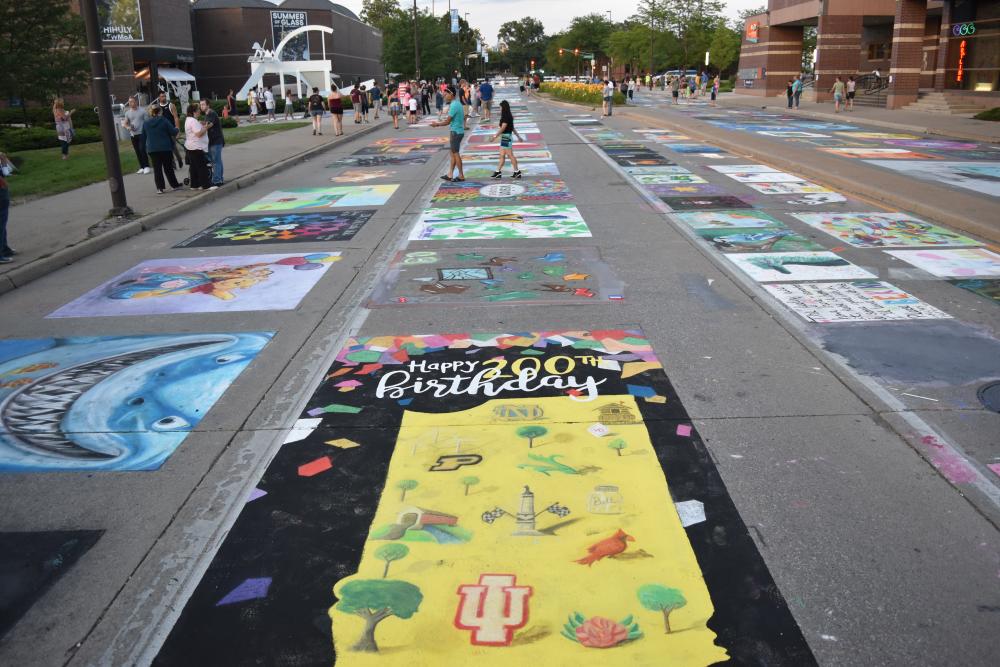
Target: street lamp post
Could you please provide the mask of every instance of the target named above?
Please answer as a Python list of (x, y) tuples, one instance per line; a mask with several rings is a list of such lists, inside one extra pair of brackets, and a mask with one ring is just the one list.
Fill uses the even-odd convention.
[(125, 192), (120, 158), (118, 150), (117, 134), (114, 124), (108, 81), (107, 63), (101, 40), (101, 30), (98, 18), (96, 0), (81, 0), (79, 7), (85, 23), (88, 51), (91, 67), (91, 93), (98, 115), (113, 206), (109, 212), (112, 217), (120, 217), (129, 215), (133, 212), (128, 205)]
[(415, 77), (419, 82), (421, 73), (420, 70), (419, 36), (418, 23), (417, 5), (416, 0), (413, 0), (413, 13), (414, 35), (415, 59)]

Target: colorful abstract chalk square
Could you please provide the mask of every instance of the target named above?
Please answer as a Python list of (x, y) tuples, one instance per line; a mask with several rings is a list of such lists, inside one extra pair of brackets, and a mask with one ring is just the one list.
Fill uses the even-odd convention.
[(726, 254), (725, 257), (752, 278), (760, 282), (777, 282), (810, 280), (874, 279), (876, 276), (831, 252), (778, 252), (767, 253)]
[(753, 228), (716, 228), (707, 227), (695, 229), (697, 234), (723, 252), (736, 252), (740, 253), (757, 252), (814, 251), (825, 250), (823, 246), (785, 227)]
[[(813, 657), (675, 390), (641, 330), (594, 330), (381, 334), (348, 339), (293, 428), (299, 435), (277, 451), (259, 484), (270, 492), (243, 509), (156, 658), (159, 664), (243, 664), (268, 651), (309, 655), (311, 663), (344, 666), (481, 665), (508, 667), (539, 663), (580, 666), (758, 664), (763, 655), (769, 663), (812, 667)], [(331, 400), (357, 407), (358, 414), (326, 413)], [(298, 467), (320, 460), (324, 471), (305, 478)], [(351, 392), (339, 391), (345, 375), (361, 383)], [(327, 443), (341, 438), (361, 445), (342, 450)], [(767, 623), (744, 623), (747, 618), (767, 618)], [(218, 605), (230, 595), (238, 606)], [(315, 631), (316, 617), (330, 633)]]
[(395, 184), (374, 184), (370, 185), (336, 186), (312, 188), (302, 188), (274, 191), (258, 201), (244, 207), (243, 212), (342, 207), (368, 207), (379, 206), (386, 203), (399, 186)]
[(52, 318), (118, 316), (293, 309), (322, 277), (331, 264), (341, 260), (341, 252), (323, 252), (299, 255), (282, 254), (147, 260), (104, 283), (46, 317)]
[(672, 151), (686, 154), (691, 153), (720, 153), (724, 151), (718, 147), (702, 144), (669, 144), (667, 147)]
[(850, 245), (863, 248), (894, 247), (973, 246), (982, 245), (975, 240), (903, 213), (893, 212), (857, 212), (853, 213), (792, 213), (793, 216), (811, 226), (821, 230)]
[(763, 285), (766, 290), (785, 305), (808, 321), (821, 323), (951, 318), (948, 314), (887, 283), (875, 280), (865, 281), (817, 283), (775, 284)]
[(502, 207), (432, 208), (425, 211), (410, 233), (409, 240), (499, 239), (512, 238), (557, 238), (590, 237), (591, 233), (579, 211), (574, 205), (529, 205)]
[(726, 176), (742, 183), (768, 183), (799, 182), (804, 180), (800, 177), (793, 174), (782, 172), (765, 172), (750, 171), (746, 172), (732, 172), (726, 173)]
[(328, 168), (351, 167), (377, 167), (391, 165), (416, 165), (428, 163), (432, 155), (429, 153), (419, 153), (417, 154), (407, 154), (403, 155), (383, 154), (368, 156), (345, 156), (328, 165)]
[[(746, 183), (747, 186), (759, 192), (766, 194), (832, 194), (832, 191), (822, 186), (812, 183), (804, 181), (793, 181), (791, 182), (768, 183), (762, 182), (752, 182)], [(840, 197), (841, 202), (846, 199)]]
[(949, 282), (958, 287), (992, 300), (996, 303), (1000, 304), (1000, 279), (984, 279), (973, 278), (969, 279), (964, 279), (950, 280)]
[(750, 228), (773, 227), (784, 228), (785, 225), (773, 217), (763, 212), (749, 210), (743, 211), (684, 212), (676, 214), (675, 218), (696, 229), (727, 229)]
[(937, 277), (1000, 277), (1000, 255), (982, 248), (964, 248), (958, 249), (914, 250), (902, 251), (884, 251), (889, 254)]
[(712, 209), (730, 209), (751, 208), (750, 204), (737, 197), (728, 195), (718, 196), (696, 196), (664, 196), (658, 197), (672, 209), (676, 211)]
[(346, 210), (300, 213), (250, 215), (226, 217), (208, 228), (174, 246), (175, 248), (188, 247), (209, 247), (233, 245), (249, 245), (261, 243), (294, 243), (350, 240), (374, 214), (375, 210)]
[(565, 181), (557, 179), (539, 179), (513, 182), (468, 181), (443, 183), (432, 197), (432, 202), (436, 204), (451, 202), (485, 202), (490, 203), (548, 201), (567, 201), (572, 198)]
[(932, 154), (912, 152), (906, 149), (894, 148), (866, 148), (838, 147), (822, 148), (818, 150), (844, 157), (864, 159), (900, 159), (904, 160), (923, 159), (941, 159), (940, 157)]
[(0, 472), (156, 470), (164, 463), (272, 337), (272, 333), (221, 333), (0, 340)]
[(1000, 197), (1000, 164), (987, 162), (906, 160), (866, 160), (866, 163), (892, 170), (908, 176), (937, 184), (967, 189), (992, 197)]
[[(471, 164), (482, 163), (496, 163), (499, 158), (499, 150), (495, 148), (488, 150), (476, 150), (462, 154), (463, 161)], [(551, 152), (547, 150), (536, 149), (534, 150), (524, 150), (518, 151), (517, 156), (518, 162), (545, 162), (550, 163), (554, 160)], [(485, 147), (475, 147), (481, 149)]]
[(370, 301), (371, 306), (411, 307), (424, 304), (486, 305), (508, 303), (514, 304), (585, 305), (623, 293), (625, 287), (602, 259), (597, 249), (588, 247), (566, 248), (548, 248), (543, 252), (520, 248), (471, 248), (451, 248), (445, 251), (402, 251), (392, 260), (385, 279), (376, 289)]

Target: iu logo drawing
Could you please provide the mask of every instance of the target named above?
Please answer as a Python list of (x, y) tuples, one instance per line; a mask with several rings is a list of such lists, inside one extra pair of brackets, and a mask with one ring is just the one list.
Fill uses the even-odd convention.
[(516, 586), (516, 575), (502, 574), (481, 574), (478, 585), (461, 585), (457, 592), (460, 597), (454, 625), (460, 629), (473, 631), (470, 640), (473, 645), (500, 646), (507, 646), (511, 644), (514, 631), (524, 626), (529, 619), (528, 604), (533, 591), (531, 586)]

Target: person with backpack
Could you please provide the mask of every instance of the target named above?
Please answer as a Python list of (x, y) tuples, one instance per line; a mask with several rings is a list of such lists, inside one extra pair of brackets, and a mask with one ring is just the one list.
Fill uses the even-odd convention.
[(513, 137), (516, 136), (518, 141), (523, 141), (521, 135), (516, 131), (510, 106), (508, 100), (501, 100), (500, 105), (500, 117), (496, 133), (491, 137), (490, 142), (500, 139), (499, 154), (499, 162), (495, 171), (492, 175), (493, 180), (502, 178), (502, 171), (506, 160), (509, 156), (513, 169), (512, 179), (520, 179), (522, 174), (514, 154)]
[(149, 109), (150, 117), (144, 125), (143, 132), (146, 139), (146, 151), (152, 164), (155, 184), (158, 194), (163, 194), (165, 190), (164, 175), (173, 190), (178, 190), (182, 187), (175, 176), (173, 160), (173, 151), (176, 146), (175, 138), (179, 132), (175, 124), (165, 119), (160, 105), (155, 104)]
[(313, 87), (312, 92), (307, 102), (309, 114), (311, 116), (313, 129), (313, 136), (319, 135), (322, 136), (322, 128), (321, 123), (325, 108), (325, 103), (322, 97), (319, 93), (318, 87)]

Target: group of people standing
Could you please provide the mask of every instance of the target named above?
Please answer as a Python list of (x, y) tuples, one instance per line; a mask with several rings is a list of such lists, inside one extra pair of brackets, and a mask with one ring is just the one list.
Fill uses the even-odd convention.
[[(478, 113), (476, 109), (483, 109), (482, 120), (487, 123), (491, 120), (494, 90), (488, 79), (478, 86), (462, 78), (456, 85), (439, 84), (439, 89), (444, 103), (448, 105), (447, 118), (440, 117), (431, 123), (432, 127), (449, 127), (449, 138), (450, 160), (447, 174), (441, 176), (442, 180), (453, 182), (465, 181), (461, 149), (468, 126), (469, 117)], [(500, 117), (497, 123), (496, 132), (491, 136), (490, 142), (499, 141), (499, 163), (491, 178), (496, 179), (502, 178), (502, 170), (508, 158), (513, 168), (512, 178), (519, 180), (522, 176), (514, 151), (513, 137), (517, 137), (518, 141), (524, 141), (514, 126), (514, 118), (508, 101), (503, 99), (500, 103)], [(473, 96), (478, 96), (479, 103), (478, 107), (473, 105)]]
[(166, 92), (161, 92), (157, 100), (147, 108), (139, 105), (137, 97), (131, 97), (122, 119), (122, 125), (128, 130), (140, 167), (137, 173), (148, 174), (152, 171), (157, 192), (163, 194), (168, 183), (173, 190), (183, 189), (175, 173), (175, 167), (183, 169), (185, 162), (176, 139), (183, 126), (186, 162), (189, 167), (188, 183), (191, 189), (213, 190), (224, 184), (222, 152), (225, 143), (221, 120), (205, 99), (188, 105), (182, 127), (176, 104), (168, 100)]
[(716, 74), (714, 77), (710, 77), (707, 71), (703, 71), (698, 75), (687, 75), (679, 74), (667, 76), (666, 86), (671, 90), (672, 103), (677, 104), (682, 97), (692, 100), (708, 95), (710, 99), (709, 106), (716, 106), (721, 80), (720, 75)]

